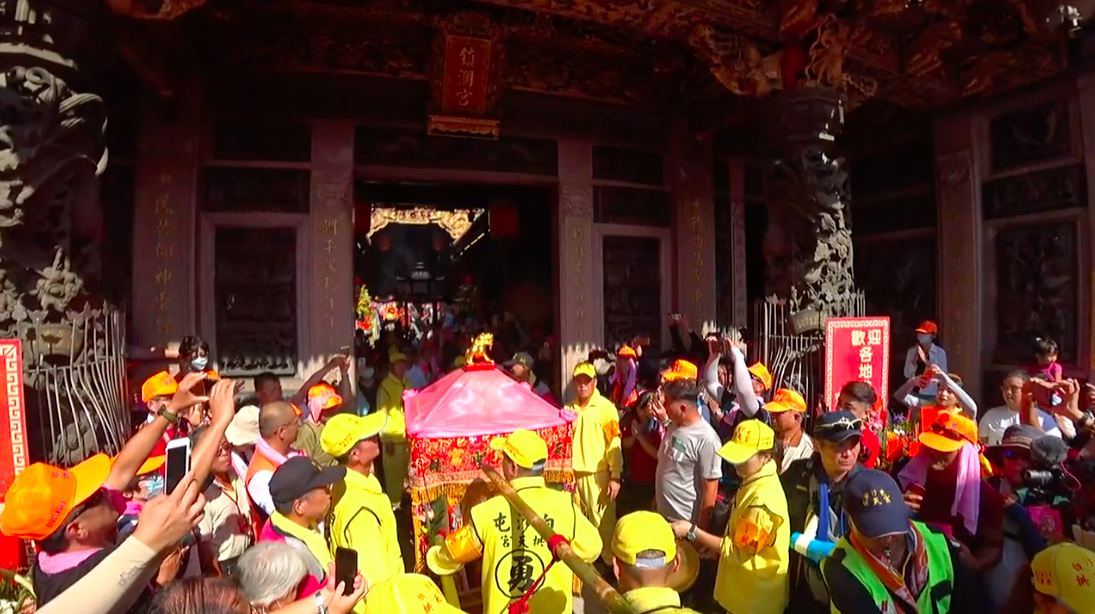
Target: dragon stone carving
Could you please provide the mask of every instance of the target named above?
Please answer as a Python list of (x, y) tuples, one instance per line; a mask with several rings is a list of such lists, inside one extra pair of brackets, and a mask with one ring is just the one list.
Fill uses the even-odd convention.
[(0, 76), (0, 207), (0, 334), (16, 337), (17, 323), (31, 318), (39, 322), (61, 322), (85, 291), (85, 281), (94, 274), (97, 262), (98, 208), (97, 178), (105, 169), (108, 155), (105, 144), (106, 110), (101, 97), (75, 92), (61, 79), (45, 68), (14, 66)]

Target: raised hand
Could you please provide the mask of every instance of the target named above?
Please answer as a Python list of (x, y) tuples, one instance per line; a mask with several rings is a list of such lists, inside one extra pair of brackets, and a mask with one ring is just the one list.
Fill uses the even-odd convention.
[(195, 482), (192, 475), (187, 474), (171, 493), (151, 499), (145, 503), (138, 519), (138, 523), (133, 533), (134, 537), (157, 552), (163, 552), (179, 543), (186, 534), (194, 529), (202, 518), (205, 500), (200, 491), (200, 485)]
[(194, 406), (208, 401), (208, 397), (203, 395), (197, 395), (192, 391), (195, 387), (206, 380), (206, 373), (202, 372), (193, 372), (184, 376), (178, 385), (177, 390), (168, 404), (167, 411), (175, 415), (179, 415)]
[(235, 414), (235, 402), (234, 398), (237, 386), (237, 382), (229, 379), (221, 379), (214, 384), (209, 398), (209, 404), (213, 422), (226, 424), (231, 422)]

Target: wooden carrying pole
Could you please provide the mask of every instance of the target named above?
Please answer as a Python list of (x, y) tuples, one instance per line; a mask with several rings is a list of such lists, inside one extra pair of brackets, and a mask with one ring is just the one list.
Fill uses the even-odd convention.
[[(573, 571), (584, 584), (590, 587), (593, 592), (607, 607), (614, 614), (637, 614), (631, 604), (606, 581), (602, 578), (591, 564), (584, 562), (573, 550), (567, 541), (558, 545), (553, 554)], [(497, 489), (537, 532), (547, 543), (556, 534), (547, 524), (520, 496), (512, 487), (493, 467), (482, 465), (481, 469)]]

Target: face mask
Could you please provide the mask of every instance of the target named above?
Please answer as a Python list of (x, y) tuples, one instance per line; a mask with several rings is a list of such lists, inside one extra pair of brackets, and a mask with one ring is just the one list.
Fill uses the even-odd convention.
[(157, 474), (148, 479), (146, 483), (147, 499), (151, 499), (163, 493), (165, 486), (165, 481), (163, 475)]
[(204, 371), (208, 364), (208, 357), (197, 357), (192, 360), (190, 364), (192, 369), (196, 371)]
[(933, 336), (929, 334), (918, 334), (917, 337), (918, 342), (922, 345), (927, 345), (931, 343), (933, 339)]

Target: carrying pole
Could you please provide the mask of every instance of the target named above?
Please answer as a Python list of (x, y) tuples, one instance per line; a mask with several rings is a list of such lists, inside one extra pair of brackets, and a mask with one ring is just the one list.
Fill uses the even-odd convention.
[[(573, 550), (568, 542), (560, 542), (552, 554), (558, 559), (568, 566), (575, 574), (606, 606), (612, 614), (637, 614), (629, 602), (606, 581), (599, 574), (592, 565), (582, 560)], [(511, 505), (537, 532), (546, 542), (550, 543), (555, 533), (538, 513), (534, 511), (493, 467), (483, 464), (481, 468), (500, 494), (504, 496)]]

